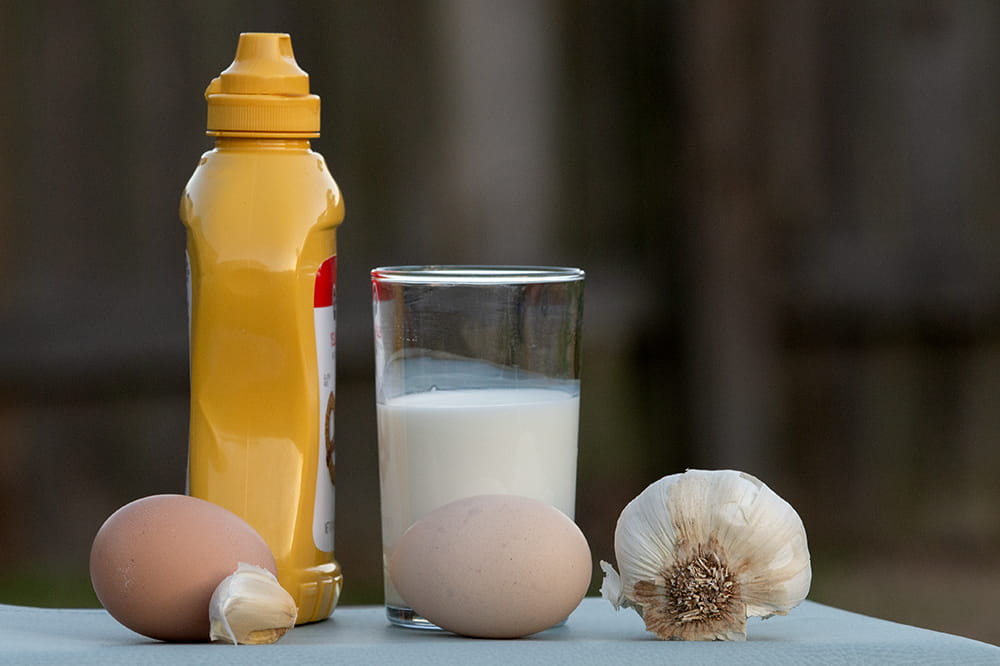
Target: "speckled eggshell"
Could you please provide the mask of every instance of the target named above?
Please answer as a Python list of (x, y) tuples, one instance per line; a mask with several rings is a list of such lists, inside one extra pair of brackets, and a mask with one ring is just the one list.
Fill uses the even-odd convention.
[(224, 578), (234, 572), (241, 561), (277, 572), (275, 560), (266, 542), (246, 521), (228, 510), (207, 501), (186, 495), (165, 494), (142, 498), (120, 508), (105, 521), (95, 537), (90, 554), (90, 573), (94, 590), (105, 609), (123, 625), (145, 636), (166, 641), (208, 641), (210, 632), (209, 604), (213, 591)]
[(585, 537), (574, 522), (557, 509), (536, 500), (514, 495), (480, 495), (457, 500), (434, 510), (412, 525), (399, 540), (390, 561), (390, 576), (395, 587), (416, 612), (443, 629), (467, 636), (490, 638), (516, 638), (536, 633), (564, 621), (585, 596), (592, 576), (591, 552)]

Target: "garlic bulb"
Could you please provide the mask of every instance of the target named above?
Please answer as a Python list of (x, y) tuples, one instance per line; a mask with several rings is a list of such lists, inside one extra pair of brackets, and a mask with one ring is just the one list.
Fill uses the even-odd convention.
[(236, 571), (221, 582), (212, 595), (209, 612), (211, 640), (221, 640), (230, 641), (234, 644), (267, 644), (275, 642), (294, 626), (297, 615), (297, 608), (292, 597), (278, 582), (275, 576), (264, 568), (240, 562)]
[(620, 576), (608, 562), (600, 562), (605, 574), (601, 592), (616, 608), (633, 607), (642, 615), (647, 629), (663, 639), (688, 640), (746, 640), (746, 618), (786, 614), (806, 597), (811, 583), (811, 566), (804, 527), (794, 508), (750, 474), (729, 470), (690, 470), (656, 480), (623, 509), (615, 531), (615, 548)]

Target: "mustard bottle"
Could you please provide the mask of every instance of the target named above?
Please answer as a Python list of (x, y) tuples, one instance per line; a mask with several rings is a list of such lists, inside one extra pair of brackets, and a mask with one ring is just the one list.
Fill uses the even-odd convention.
[(296, 63), (288, 34), (246, 33), (240, 36), (234, 62), (207, 87), (208, 135), (215, 137), (215, 147), (204, 154), (182, 194), (180, 216), (187, 229), (189, 276), (191, 408), (187, 492), (232, 510), (253, 525), (268, 543), (276, 559), (279, 580), (298, 604), (297, 624), (325, 619), (337, 603), (342, 584), (341, 570), (334, 558), (334, 418), (336, 229), (345, 215), (341, 194), (321, 155), (311, 150), (310, 139), (319, 136), (320, 100), (310, 92), (308, 76)]

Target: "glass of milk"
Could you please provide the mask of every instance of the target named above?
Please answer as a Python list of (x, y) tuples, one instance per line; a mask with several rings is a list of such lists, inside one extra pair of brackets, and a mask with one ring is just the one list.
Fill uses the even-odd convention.
[(542, 500), (574, 518), (580, 382), (579, 378), (584, 272), (576, 268), (479, 266), (400, 266), (374, 269), (372, 275), (385, 603), (390, 622), (403, 626), (435, 628), (411, 609), (392, 586), (387, 566), (398, 539), (412, 523), (437, 507), (463, 497), (482, 494), (516, 494)]

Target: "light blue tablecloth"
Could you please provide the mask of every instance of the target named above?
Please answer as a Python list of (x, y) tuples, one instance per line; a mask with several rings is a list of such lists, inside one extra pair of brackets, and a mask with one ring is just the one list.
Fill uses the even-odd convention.
[(1000, 664), (1000, 648), (960, 637), (879, 620), (806, 601), (789, 615), (749, 623), (747, 643), (689, 643), (657, 641), (645, 631), (642, 621), (632, 610), (615, 611), (606, 601), (588, 597), (564, 625), (521, 640), (483, 640), (463, 638), (442, 632), (401, 629), (387, 625), (382, 607), (340, 607), (328, 621), (295, 628), (273, 646), (237, 646), (218, 644), (167, 644), (149, 640), (121, 626), (103, 610), (45, 609), (0, 605), (0, 664), (58, 663), (77, 664), (321, 664), (329, 666), (348, 664), (594, 664), (765, 664), (769, 666), (788, 664)]

